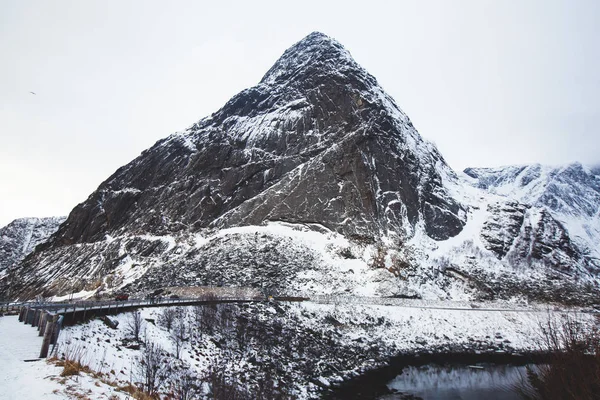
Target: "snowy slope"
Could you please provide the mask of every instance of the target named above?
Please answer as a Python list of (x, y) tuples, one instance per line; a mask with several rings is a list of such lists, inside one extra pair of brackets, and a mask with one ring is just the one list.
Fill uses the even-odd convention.
[(440, 297), (461, 298), (469, 293), (457, 283), (461, 281), (471, 290), (471, 295), (481, 298), (533, 298), (544, 301), (575, 301), (584, 296), (593, 302), (597, 302), (600, 265), (597, 250), (598, 209), (600, 205), (598, 177), (578, 163), (558, 168), (544, 167), (539, 165), (490, 169), (467, 169), (450, 192), (468, 208), (467, 224), (459, 234), (445, 241), (433, 241), (425, 235), (417, 235), (409, 241), (418, 260), (416, 271), (407, 279), (424, 291), (427, 286)]

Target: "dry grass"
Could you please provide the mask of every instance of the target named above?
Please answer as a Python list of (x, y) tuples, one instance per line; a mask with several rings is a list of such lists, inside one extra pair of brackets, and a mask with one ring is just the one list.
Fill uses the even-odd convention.
[(55, 364), (58, 366), (62, 366), (63, 370), (60, 375), (62, 377), (66, 377), (75, 375), (79, 375), (81, 371), (82, 372), (90, 373), (92, 371), (88, 367), (83, 365), (76, 361), (64, 360), (65, 361), (60, 361)]
[[(88, 365), (85, 348), (77, 345), (68, 345), (63, 349), (62, 356), (60, 359), (55, 356), (48, 359), (48, 361), (63, 369), (59, 376), (63, 378), (59, 382), (63, 384), (67, 387), (66, 391), (71, 397), (69, 398), (86, 399), (86, 394), (78, 393), (77, 388), (68, 384), (68, 377), (84, 374), (96, 379), (95, 386), (99, 387), (103, 384), (119, 389), (121, 384), (111, 379), (109, 374), (105, 374), (100, 371), (97, 371)], [(132, 397), (136, 399), (140, 399), (145, 400), (149, 399), (136, 392)], [(97, 367), (101, 366), (103, 362), (100, 362)]]
[[(119, 391), (129, 394), (133, 399), (142, 400), (154, 400), (158, 398), (157, 396), (151, 396), (141, 390), (132, 384), (128, 384), (124, 385), (116, 381), (110, 379), (102, 373), (94, 371), (87, 366), (72, 360), (60, 360), (54, 359), (56, 365), (64, 368), (60, 376), (64, 378), (84, 373), (96, 379), (95, 386), (100, 387), (102, 383), (115, 388)], [(85, 397), (75, 397), (83, 399), (88, 397), (79, 393), (74, 389), (73, 389), (68, 392), (74, 396), (83, 396)], [(63, 384), (64, 384), (68, 381), (62, 380)], [(118, 398), (116, 395), (114, 398)]]
[(154, 400), (160, 397), (157, 395), (149, 395), (148, 393), (141, 390), (136, 386), (131, 384), (128, 384), (123, 386), (117, 386), (117, 390), (121, 391), (128, 394), (132, 397), (137, 400)]

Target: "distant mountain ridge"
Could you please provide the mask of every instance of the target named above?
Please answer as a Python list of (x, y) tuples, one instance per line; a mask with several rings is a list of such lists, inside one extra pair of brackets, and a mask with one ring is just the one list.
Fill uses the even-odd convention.
[(598, 181), (592, 170), (577, 164), (556, 170), (535, 166), (488, 169), (470, 168), (457, 175), (446, 163), (435, 146), (422, 138), (394, 101), (336, 40), (315, 32), (289, 48), (255, 87), (242, 91), (212, 115), (160, 141), (106, 179), (86, 201), (75, 207), (59, 230), (20, 266), (18, 292), (21, 297), (62, 295), (68, 292), (101, 293), (122, 289), (141, 293), (162, 286), (227, 285), (255, 286), (281, 293), (341, 293), (358, 295), (463, 299), (524, 297), (530, 299), (584, 301), (598, 289), (598, 251), (591, 245), (597, 236)]
[(594, 259), (596, 264), (600, 266), (600, 250), (597, 245), (600, 241), (600, 176), (596, 170), (578, 163), (572, 163), (567, 165), (557, 167), (543, 166), (538, 164), (527, 166), (513, 166), (501, 168), (469, 168), (464, 171), (468, 176), (475, 179), (476, 185), (493, 193), (509, 197), (522, 203), (547, 210), (561, 225), (569, 233), (568, 235), (590, 258)]
[(591, 217), (597, 214), (600, 200), (600, 169), (594, 170), (579, 163), (573, 163), (556, 167), (537, 165), (512, 166), (497, 168), (466, 168), (464, 173), (477, 180), (479, 186), (499, 194), (505, 194), (526, 203), (538, 206), (545, 206), (558, 213), (573, 215), (586, 215)]
[(66, 217), (51, 217), (47, 218), (23, 218), (17, 219), (5, 226), (0, 228), (0, 271), (17, 265), (41, 243), (45, 242), (52, 234), (56, 232), (60, 224), (66, 220)]

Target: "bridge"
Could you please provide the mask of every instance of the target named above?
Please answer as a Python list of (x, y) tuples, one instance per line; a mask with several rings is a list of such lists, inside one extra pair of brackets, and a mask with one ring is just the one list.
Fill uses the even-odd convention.
[[(100, 316), (113, 315), (143, 307), (182, 306), (233, 303), (244, 303), (266, 301), (265, 297), (226, 297), (204, 296), (193, 298), (181, 298), (177, 297), (141, 299), (135, 299), (120, 301), (113, 300), (107, 301), (45, 302), (30, 302), (6, 305), (6, 310), (19, 310), (19, 321), (37, 328), (40, 336), (44, 336), (39, 358), (47, 358), (50, 345), (55, 345), (62, 327), (71, 325)], [(289, 301), (297, 301), (306, 300), (305, 298), (284, 298)]]

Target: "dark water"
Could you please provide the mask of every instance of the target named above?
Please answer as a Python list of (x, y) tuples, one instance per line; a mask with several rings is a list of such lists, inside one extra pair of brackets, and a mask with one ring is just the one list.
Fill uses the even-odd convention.
[[(465, 365), (446, 365), (442, 366), (429, 364), (421, 366), (410, 366), (403, 369), (402, 373), (387, 383), (387, 387), (394, 392), (411, 395), (424, 400), (516, 400), (520, 398), (513, 389), (518, 384), (526, 377), (526, 367), (522, 366), (495, 364), (477, 364), (477, 368)], [(404, 399), (405, 396), (398, 394), (379, 396), (380, 400)]]

